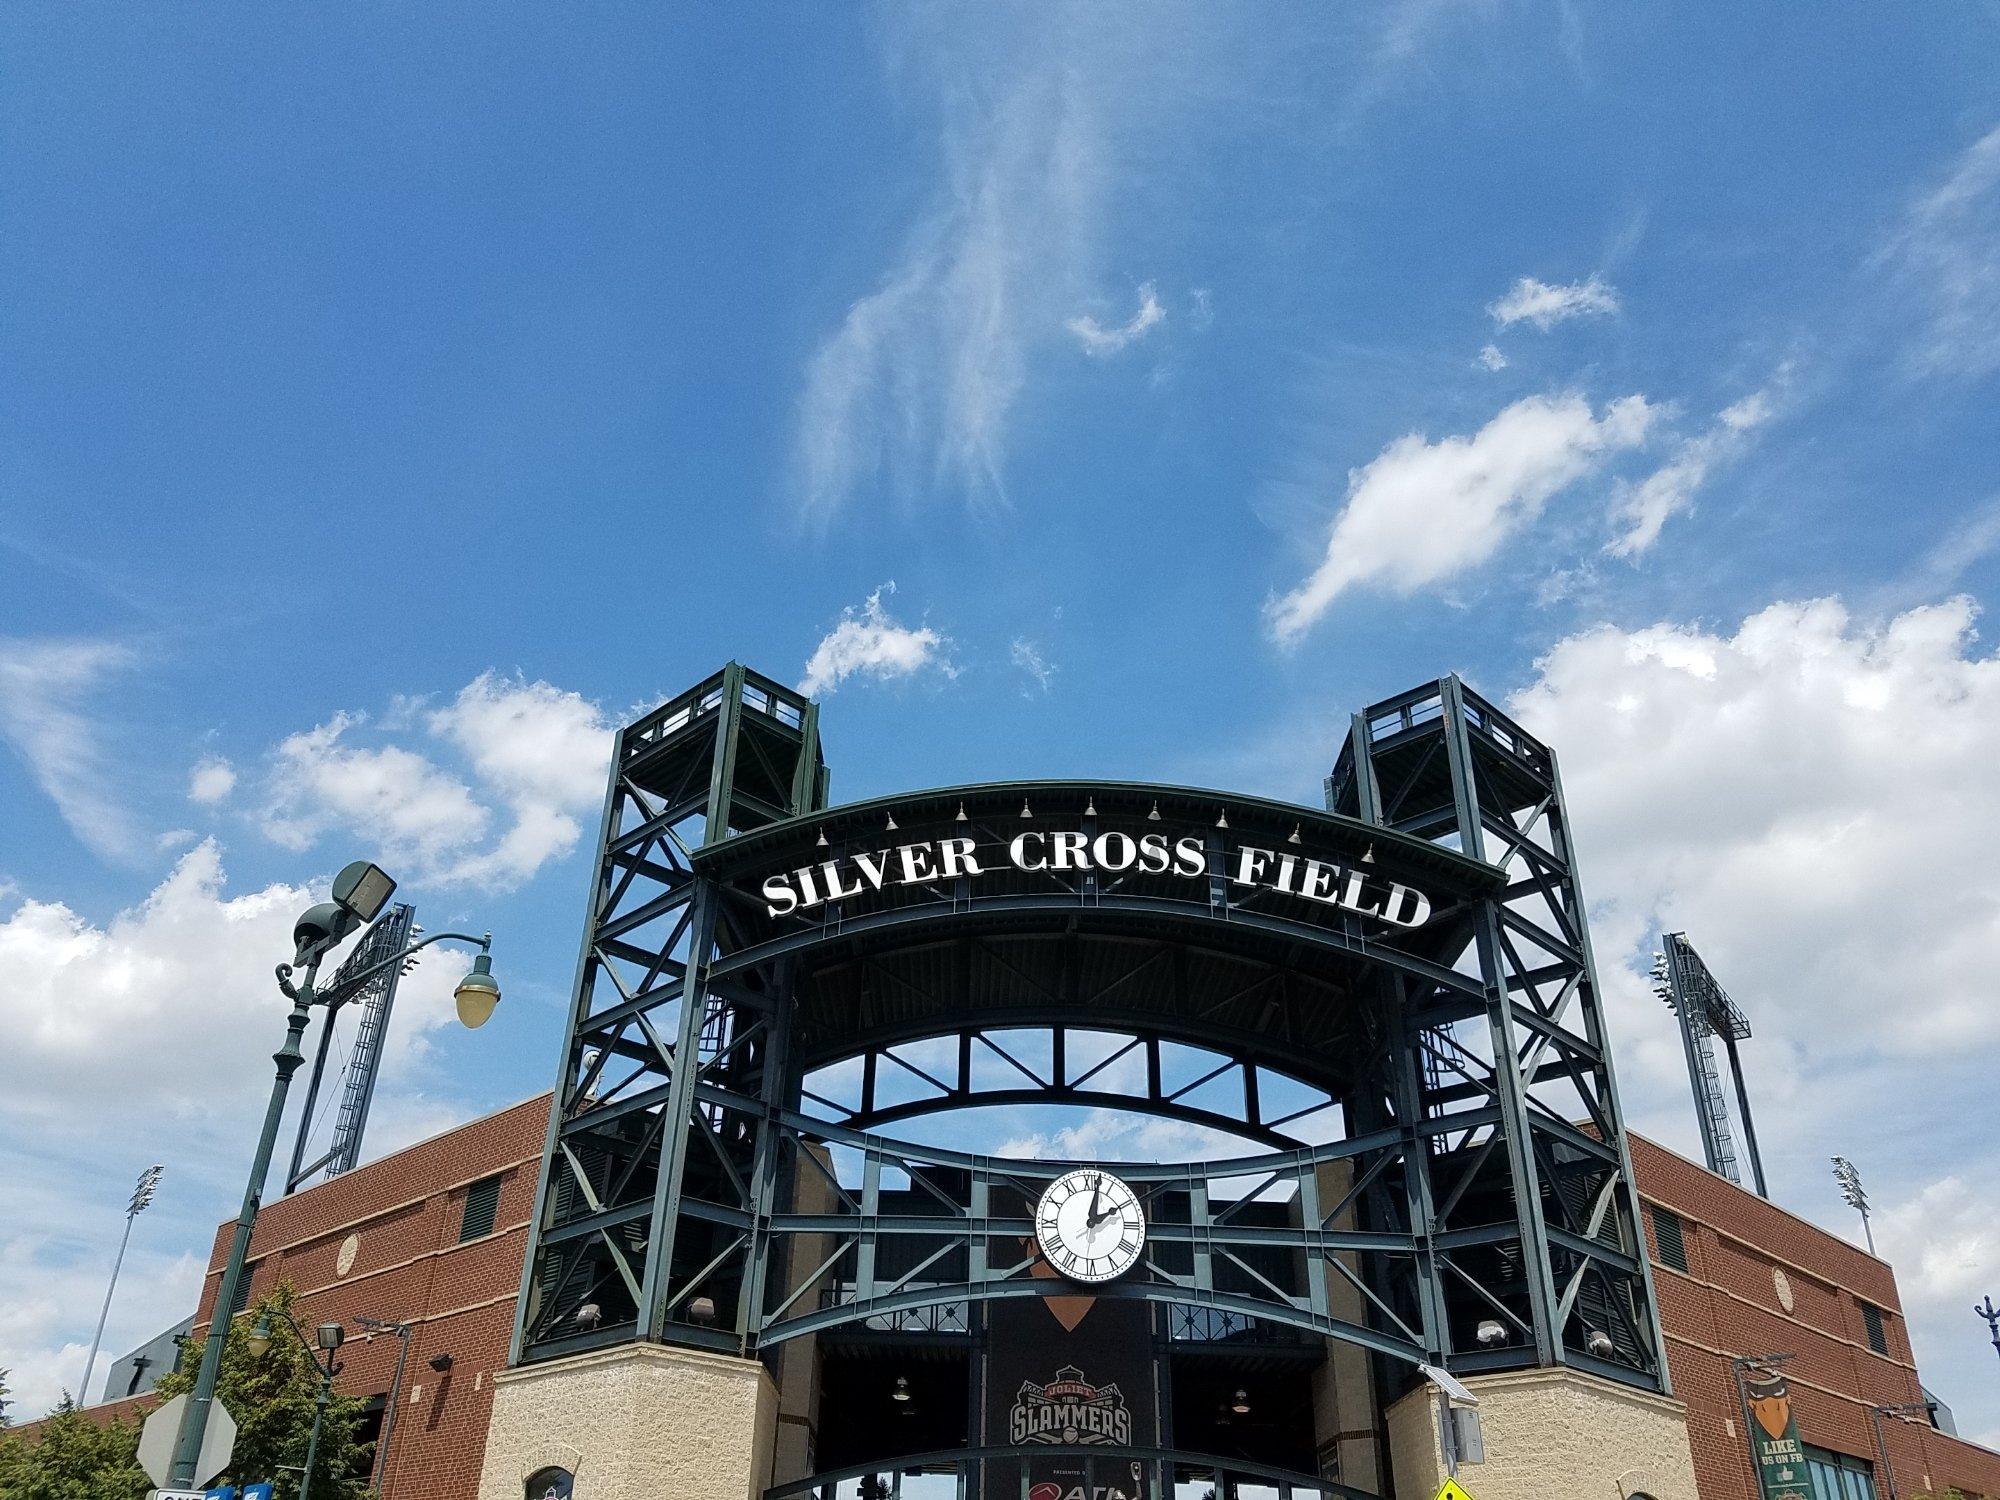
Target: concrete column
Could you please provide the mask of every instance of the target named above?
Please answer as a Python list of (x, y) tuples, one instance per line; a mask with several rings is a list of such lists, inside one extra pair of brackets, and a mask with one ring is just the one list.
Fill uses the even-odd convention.
[[(1458, 1480), (1478, 1500), (1628, 1500), (1644, 1494), (1655, 1500), (1698, 1500), (1684, 1407), (1680, 1402), (1570, 1370), (1541, 1369), (1466, 1378), (1465, 1383), (1478, 1397), (1486, 1461), (1459, 1465)], [(1395, 1500), (1432, 1500), (1447, 1476), (1438, 1438), (1438, 1394), (1426, 1384), (1389, 1408), (1388, 1425)]]
[(758, 1500), (771, 1482), (778, 1401), (776, 1386), (762, 1363), (732, 1356), (652, 1344), (638, 1343), (507, 1370), (494, 1377), (494, 1395), (478, 1500), (524, 1500), (524, 1480), (546, 1465), (559, 1465), (575, 1475), (575, 1500)]
[[(1312, 1386), (1315, 1432), (1321, 1475), (1368, 1491), (1382, 1488), (1382, 1458), (1370, 1357), (1365, 1349), (1340, 1339), (1327, 1339), (1325, 1362), (1313, 1373)], [(1353, 1283), (1326, 1264), (1317, 1269), (1325, 1284), (1329, 1314), (1355, 1324), (1367, 1323), (1366, 1301)], [(1333, 1159), (1316, 1167), (1318, 1200), (1326, 1208), (1338, 1203), (1353, 1184), (1353, 1162)], [(1353, 1230), (1356, 1219), (1352, 1207), (1332, 1221), (1331, 1229)], [(1337, 1257), (1352, 1273), (1360, 1275), (1359, 1256), (1350, 1252)]]

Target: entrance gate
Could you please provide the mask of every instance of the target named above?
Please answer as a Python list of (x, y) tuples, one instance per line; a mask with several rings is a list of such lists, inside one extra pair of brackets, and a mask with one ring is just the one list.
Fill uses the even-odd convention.
[[(912, 1143), (894, 1133), (943, 1110), (1042, 1103), (1127, 1109), (1226, 1132), (1263, 1153), (1115, 1167), (1148, 1201), (1149, 1232), (1141, 1264), (1095, 1295), (1327, 1337), (1369, 1351), (1386, 1396), (1409, 1385), (1421, 1364), (1458, 1374), (1561, 1365), (1658, 1392), (1668, 1383), (1554, 756), (1452, 677), (1357, 714), (1328, 782), (1327, 811), (1220, 792), (1113, 782), (993, 783), (829, 807), (815, 704), (735, 664), (619, 733), (515, 1334), (515, 1364), (638, 1340), (773, 1359), (788, 1341), (835, 1332), (977, 1326), (983, 1305), (1067, 1290), (1035, 1266), (1031, 1206), (1043, 1183), (1076, 1165)], [(1362, 1493), (1230, 1461), (1262, 1485)], [(780, 1498), (861, 1475), (866, 1467), (773, 1490)], [(1212, 1461), (1151, 1449), (1139, 1461), (1184, 1466)]]

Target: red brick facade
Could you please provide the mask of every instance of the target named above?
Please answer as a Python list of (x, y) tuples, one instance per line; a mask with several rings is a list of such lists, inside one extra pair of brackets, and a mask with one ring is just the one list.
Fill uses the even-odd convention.
[[(416, 1323), (384, 1479), (389, 1500), (470, 1500), (475, 1491), (491, 1405), (491, 1377), (505, 1366), (548, 1107), (544, 1094), (264, 1208), (253, 1241), (252, 1298), (284, 1279), (299, 1289), (301, 1323), (365, 1316)], [(1894, 1275), (1887, 1264), (1647, 1140), (1631, 1140), (1676, 1396), (1686, 1404), (1701, 1500), (1755, 1500), (1730, 1357), (1785, 1352), (1802, 1439), (1811, 1445), (1874, 1461), (1870, 1406), (1921, 1400)], [(2000, 1455), (1915, 1423), (1885, 1419), (1884, 1432), (1901, 1499), (1953, 1487), (1980, 1500), (2000, 1500)], [(361, 1398), (387, 1395), (398, 1348), (393, 1336), (364, 1342), (350, 1334), (339, 1386)], [(497, 1174), (501, 1183), (492, 1233), (461, 1243), (467, 1187)], [(1661, 1261), (1655, 1208), (1679, 1218), (1687, 1271)], [(205, 1332), (227, 1251), (230, 1225), (218, 1230), (196, 1329)], [(1882, 1310), (1887, 1356), (1872, 1352), (1862, 1302)], [(453, 1356), (449, 1373), (434, 1372), (427, 1361), (444, 1352)], [(344, 1274), (338, 1262), (351, 1239), (354, 1254)], [(1890, 1493), (1878, 1465), (1877, 1494)]]
[[(1646, 1226), (1675, 1395), (1688, 1405), (1690, 1436), (1702, 1500), (1756, 1500), (1730, 1358), (1783, 1352), (1797, 1356), (1785, 1367), (1803, 1442), (1875, 1462), (1877, 1494), (1890, 1493), (1876, 1453), (1869, 1408), (1922, 1401), (1894, 1275), (1889, 1265), (1655, 1144), (1635, 1136), (1631, 1143), (1638, 1186), (1647, 1203)], [(1881, 1426), (1900, 1497), (1956, 1488), (1970, 1497), (2000, 1497), (2000, 1454), (1947, 1436), (1920, 1422), (1884, 1418)], [(1667, 1209), (1681, 1221), (1687, 1270), (1681, 1273), (1662, 1262), (1655, 1208)], [(1862, 1303), (1881, 1309), (1886, 1357), (1872, 1351)]]
[[(382, 1484), (391, 1500), (467, 1500), (475, 1491), (491, 1406), (493, 1374), (506, 1366), (548, 1109), (545, 1094), (263, 1207), (252, 1238), (252, 1300), (283, 1280), (298, 1288), (301, 1324), (341, 1319), (350, 1328), (338, 1388), (359, 1397), (386, 1396), (392, 1383), (399, 1342), (393, 1335), (364, 1340), (353, 1322), (359, 1316), (415, 1323)], [(470, 1185), (496, 1175), (501, 1179), (492, 1233), (460, 1243)], [(219, 1228), (194, 1332), (206, 1333), (234, 1225)], [(428, 1361), (444, 1353), (453, 1359), (448, 1372), (433, 1371)], [(352, 1259), (343, 1275), (339, 1259), (351, 1239)]]

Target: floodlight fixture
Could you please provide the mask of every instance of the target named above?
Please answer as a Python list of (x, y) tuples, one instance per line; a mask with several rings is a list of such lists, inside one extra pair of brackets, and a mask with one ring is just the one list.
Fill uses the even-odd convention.
[(397, 887), (397, 882), (378, 866), (366, 860), (357, 860), (344, 867), (333, 880), (332, 895), (334, 902), (357, 918), (363, 924), (374, 921), (384, 908)]
[(336, 1351), (343, 1345), (345, 1339), (344, 1326), (339, 1322), (324, 1322), (316, 1326), (316, 1341), (319, 1347), (329, 1353)]

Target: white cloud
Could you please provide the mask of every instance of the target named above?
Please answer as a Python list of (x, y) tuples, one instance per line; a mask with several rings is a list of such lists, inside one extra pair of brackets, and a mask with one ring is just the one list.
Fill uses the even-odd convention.
[(1123, 350), (1163, 321), (1167, 315), (1156, 295), (1154, 284), (1148, 281), (1139, 287), (1140, 306), (1124, 325), (1106, 329), (1093, 316), (1081, 315), (1070, 318), (1064, 326), (1078, 341), (1085, 353), (1094, 357), (1105, 357)]
[(1618, 311), (1620, 304), (1617, 291), (1594, 275), (1584, 282), (1565, 285), (1551, 285), (1530, 277), (1521, 277), (1506, 294), (1488, 307), (1489, 315), (1503, 328), (1524, 320), (1543, 332), (1561, 322), (1580, 317), (1607, 315)]
[(1580, 395), (1527, 397), (1505, 408), (1472, 437), (1447, 437), (1434, 443), (1416, 432), (1395, 440), (1366, 466), (1349, 472), (1346, 504), (1331, 526), (1325, 557), (1304, 584), (1267, 606), (1268, 624), (1279, 642), (1296, 641), (1344, 590), (1371, 581), (1404, 594), (1487, 561), (1509, 537), (1535, 519), (1555, 493), (1599, 470), (1613, 455), (1643, 443), (1657, 412), (1639, 395), (1613, 400), (1598, 417)]
[(1665, 623), (1632, 632), (1606, 626), (1559, 642), (1513, 706), (1531, 728), (1559, 747), (1607, 947), (1623, 952), (1660, 927), (1687, 930), (1736, 987), (1773, 999), (1766, 1012), (1773, 1033), (1810, 1049), (1821, 1062), (1891, 1053), (1940, 1056), (1983, 1040), (1991, 1021), (1986, 955), (2000, 947), (2000, 872), (1990, 855), (2000, 836), (2000, 782), (1990, 774), (1991, 746), (2000, 740), (2000, 661), (1975, 649), (1973, 604), (1963, 598), (1911, 610), (1876, 627), (1856, 622), (1837, 600), (1772, 604), (1727, 634)]
[(1189, 289), (1191, 309), (1189, 315), (1190, 326), (1198, 332), (1205, 332), (1213, 326), (1215, 318), (1212, 289), (1203, 287)]
[(1679, 442), (1667, 464), (1637, 482), (1620, 482), (1613, 496), (1612, 521), (1620, 529), (1604, 550), (1615, 556), (1633, 556), (1652, 548), (1669, 518), (1690, 508), (1698, 490), (1718, 467), (1740, 456), (1756, 430), (1773, 418), (1780, 384), (1754, 393), (1724, 409), (1709, 428)]
[(1040, 648), (1025, 638), (1016, 638), (1010, 646), (1010, 659), (1014, 665), (1028, 676), (1040, 691), (1046, 692), (1059, 667), (1047, 660)]
[(2000, 780), (1992, 775), (1992, 746), (2000, 740), (2000, 659), (1978, 645), (1967, 599), (1917, 607), (1876, 623), (1826, 599), (1769, 605), (1729, 631), (1675, 624), (1591, 630), (1558, 643), (1510, 708), (1559, 751), (1628, 1109), (1636, 1127), (1699, 1158), (1684, 1058), (1671, 1014), (1647, 993), (1643, 970), (1660, 931), (1685, 931), (1749, 1016), (1756, 1032), (1743, 1048), (1763, 1151), (1777, 1200), (1860, 1242), (1859, 1222), (1835, 1198), (1825, 1158), (1837, 1150), (1856, 1158), (1876, 1203), (1881, 1250), (1895, 1263), (1927, 1383), (1963, 1408), (1988, 1378), (1991, 1352), (1969, 1325), (1970, 1302), (2000, 1281), (2000, 1229), (1976, 1187), (2000, 1173), (1991, 1125), (1995, 1055), (1990, 974), (2000, 939)]
[(1496, 372), (1507, 367), (1509, 362), (1503, 352), (1494, 343), (1489, 343), (1481, 348), (1477, 361), (1489, 372)]
[(1995, 127), (1964, 151), (1941, 182), (1914, 202), (1880, 257), (1917, 305), (1916, 332), (1908, 357), (1919, 372), (1979, 376), (2000, 368), (2000, 127)]
[[(367, 726), (366, 716), (342, 712), (316, 728), (290, 736), (276, 748), (260, 824), (268, 836), (285, 847), (305, 850), (336, 829), (365, 838), (384, 857), (435, 883), (510, 889), (574, 847), (581, 834), (580, 815), (600, 804), (612, 730), (600, 710), (573, 692), (488, 671), (466, 686), (448, 706), (421, 715), (426, 734), (466, 765), (462, 776), (422, 752), (398, 744), (356, 745), (352, 739)], [(418, 717), (407, 705), (399, 723)]]
[[(216, 1221), (232, 1210), (271, 1078), (270, 1052), (282, 1036), (286, 1004), (276, 991), (272, 965), (290, 955), (292, 923), (315, 897), (305, 885), (278, 883), (232, 896), (214, 841), (191, 848), (142, 903), (99, 924), (60, 901), (27, 899), (0, 918), (0, 1169), (9, 1197), (0, 1233), (0, 1361), (11, 1366), (21, 1415), (35, 1414), (78, 1383), (126, 1193), (136, 1172), (155, 1159), (168, 1166), (156, 1205), (138, 1221), (93, 1384), (102, 1381), (109, 1360), (191, 1309)], [(452, 1016), (451, 990), (467, 959), (438, 946), (401, 983), (375, 1114), (393, 1125), (424, 1092), (430, 1039)], [(387, 1135), (372, 1132), (371, 1155), (382, 1151)], [(308, 1048), (325, 1020), (316, 1014)]]
[(891, 618), (881, 602), (885, 593), (894, 593), (893, 581), (873, 591), (859, 610), (849, 607), (839, 622), (816, 646), (799, 684), (799, 691), (811, 697), (831, 694), (849, 677), (860, 676), (879, 681), (906, 678), (933, 667), (952, 678), (957, 672), (948, 657), (949, 641), (930, 627), (907, 628)]
[(227, 759), (216, 756), (209, 756), (200, 761), (190, 772), (188, 795), (189, 799), (203, 805), (215, 805), (227, 799), (237, 783), (237, 774)]
[(39, 788), (53, 800), (66, 823), (97, 854), (121, 860), (131, 859), (145, 844), (131, 815), (111, 791), (113, 780), (99, 728), (86, 715), (84, 704), (107, 676), (132, 666), (136, 658), (129, 648), (108, 641), (0, 639), (0, 736), (19, 754)]

